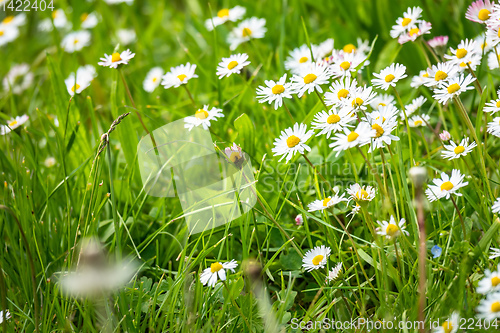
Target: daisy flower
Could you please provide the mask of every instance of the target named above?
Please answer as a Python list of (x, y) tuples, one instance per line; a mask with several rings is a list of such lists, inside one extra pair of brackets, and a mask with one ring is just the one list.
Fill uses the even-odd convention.
[(80, 19), (81, 22), (80, 27), (83, 29), (89, 29), (93, 28), (98, 24), (99, 20), (99, 19), (96, 13), (94, 12), (92, 13), (85, 13), (81, 14)]
[(456, 333), (458, 330), (460, 326), (459, 325), (460, 320), (459, 316), (457, 312), (453, 312), (455, 313), (452, 313), (451, 317), (444, 321), (442, 325), (436, 328), (434, 328), (433, 332), (436, 333)]
[(462, 67), (466, 67), (468, 63), (474, 61), (474, 63), (480, 61), (481, 56), (481, 52), (478, 52), (478, 45), (476, 41), (471, 39), (465, 39), (458, 44), (457, 49), (450, 48), (450, 54), (445, 54), (444, 57), (450, 61), (448, 62), (456, 66)]
[(34, 74), (30, 72), (30, 68), (28, 64), (21, 64), (12, 66), (8, 73), (6, 75), (3, 80), (3, 89), (6, 91), (10, 91), (14, 94), (20, 94), (24, 91), (30, 87), (33, 82)]
[(371, 101), (370, 105), (373, 109), (377, 110), (381, 107), (392, 105), (394, 104), (395, 100), (394, 96), (387, 94), (380, 94), (382, 95), (378, 95)]
[(239, 74), (244, 67), (251, 63), (248, 60), (248, 55), (244, 53), (234, 54), (227, 58), (222, 58), (221, 62), (218, 64), (216, 76), (217, 74), (221, 80), (224, 77), (228, 77), (233, 73)]
[(488, 269), (485, 270), (485, 274), (484, 278), (480, 281), (479, 282), (476, 291), (481, 294), (487, 294), (493, 292), (499, 291), (500, 289), (500, 263), (497, 267), (497, 271), (492, 272)]
[(405, 219), (403, 218), (398, 222), (400, 223), (396, 223), (394, 216), (391, 215), (390, 218), (389, 222), (385, 221), (377, 221), (377, 222), (379, 226), (376, 230), (377, 234), (384, 236), (389, 239), (393, 239), (396, 238), (402, 233), (409, 235), (408, 231), (405, 230)]
[(218, 11), (216, 16), (206, 20), (205, 25), (208, 31), (212, 31), (216, 27), (223, 24), (228, 21), (235, 22), (243, 18), (246, 12), (246, 8), (240, 6), (236, 6), (232, 8), (224, 8)]
[(337, 194), (327, 197), (324, 199), (320, 200), (316, 200), (312, 202), (308, 205), (309, 212), (320, 211), (334, 207), (337, 204), (344, 201), (347, 202), (347, 200), (345, 197), (345, 193), (344, 193), (340, 196)]
[(375, 137), (372, 139), (369, 151), (370, 152), (374, 151), (375, 149), (382, 148), (386, 145), (389, 146), (391, 145), (392, 141), (399, 141), (399, 137), (391, 134), (397, 126), (397, 122), (395, 118), (390, 119), (385, 121), (379, 118), (379, 119), (373, 122), (372, 127), (376, 132)]
[(429, 22), (423, 21), (413, 27), (406, 33), (399, 36), (398, 41), (399, 44), (403, 44), (410, 41), (415, 41), (418, 37), (423, 35), (425, 34), (429, 34), (432, 27), (432, 24)]
[(489, 122), (487, 128), (487, 132), (497, 137), (500, 137), (500, 117), (495, 117), (492, 122)]
[[(500, 98), (496, 98), (498, 99), (492, 100), (484, 105), (486, 106), (483, 109), (484, 112), (486, 112), (494, 114), (499, 111), (500, 111)], [(496, 94), (500, 96), (500, 90), (498, 90)]]
[(459, 146), (452, 141), (450, 141), (450, 145), (444, 145), (444, 149), (446, 149), (442, 151), (442, 157), (450, 160), (465, 156), (470, 153), (477, 144), (473, 141), (469, 146), (468, 141), (469, 143), (469, 138), (465, 138), (460, 142)]
[(448, 131), (444, 130), (443, 131), (443, 132), (439, 134), (440, 139), (443, 141), (447, 141), (451, 139), (451, 135)]
[[(376, 190), (374, 187), (370, 186), (362, 186), (357, 183), (356, 183), (347, 188), (346, 191), (350, 196), (349, 201), (353, 200), (358, 204), (365, 202), (368, 202), (373, 200), (376, 194)], [(360, 208), (356, 209), (359, 210)]]
[(49, 168), (53, 167), (56, 163), (56, 159), (53, 157), (47, 157), (43, 163), (45, 166), (45, 167)]
[[(422, 107), (422, 106), (427, 100), (425, 97), (421, 96), (419, 96), (411, 101), (411, 103), (405, 106), (405, 111), (407, 116), (409, 116), (411, 115), (420, 108)], [(402, 112), (401, 114), (402, 118), (404, 118), (404, 114)]]
[(307, 68), (302, 68), (297, 75), (295, 75), (291, 78), (292, 84), (293, 82), (292, 88), (298, 95), (299, 98), (303, 96), (306, 91), (309, 94), (316, 90), (320, 93), (324, 92), (323, 91), (320, 85), (327, 84), (331, 74), (326, 66), (319, 65), (315, 63), (311, 63)]
[(361, 210), (361, 206), (360, 205), (356, 203), (354, 207), (352, 209), (350, 213), (345, 216), (350, 216), (350, 215), (354, 216)]
[(327, 276), (326, 277), (326, 282), (329, 283), (334, 281), (340, 276), (342, 269), (342, 263), (339, 262), (336, 266), (329, 271)]
[(367, 117), (366, 117), (370, 124), (379, 121), (381, 122), (396, 121), (399, 110), (394, 106), (394, 105), (390, 104), (386, 106), (380, 106), (377, 110), (367, 114)]
[(360, 38), (357, 38), (357, 46), (351, 43), (344, 45), (344, 46), (341, 50), (342, 52), (347, 53), (359, 53), (363, 54), (369, 51), (370, 49), (369, 42), (368, 40), (364, 41)]
[(315, 55), (314, 59), (318, 59), (323, 58), (329, 55), (331, 55), (334, 49), (334, 40), (333, 38), (329, 38), (318, 45), (313, 45), (312, 48), (313, 52)]
[(335, 137), (333, 138), (334, 142), (329, 144), (333, 151), (337, 151), (336, 157), (341, 153), (339, 152), (358, 146), (362, 146), (370, 143), (370, 139), (376, 136), (376, 130), (371, 128), (370, 124), (366, 122), (361, 122), (354, 131), (347, 128), (343, 128), (343, 133), (337, 133)]
[(495, 248), (491, 247), (490, 250), (490, 254), (489, 259), (494, 259), (498, 257), (500, 257), (500, 249)]
[(281, 132), (280, 137), (275, 139), (274, 144), (274, 148), (271, 148), (275, 155), (282, 155), (279, 161), (286, 157), (286, 162), (288, 163), (296, 153), (303, 154), (305, 149), (310, 152), (311, 148), (305, 144), (314, 133), (314, 131), (312, 130), (307, 131), (307, 125), (295, 123), (294, 126), (286, 129)]
[(445, 81), (456, 76), (458, 71), (452, 62), (446, 62), (444, 63), (439, 63), (436, 65), (432, 65), (432, 67), (427, 70), (428, 74), (424, 81), (425, 81), (424, 85), (428, 87), (432, 87), (436, 86), (441, 87), (443, 86)]
[(2, 46), (13, 41), (18, 37), (20, 33), (18, 28), (14, 26), (6, 26), (2, 24), (0, 24), (0, 46)]
[(499, 42), (500, 44), (500, 24), (496, 24), (492, 25), (487, 25), (486, 38), (488, 40), (490, 40), (491, 44), (490, 43), (491, 47), (495, 47)]
[(26, 14), (22, 13), (20, 14), (15, 16), (11, 15), (7, 16), (0, 22), (0, 26), (4, 26), (5, 28), (6, 26), (13, 27), (17, 27), (17, 28), (25, 24), (26, 20)]
[[(285, 69), (290, 71), (296, 75), (299, 71), (299, 70), (305, 67), (307, 68), (312, 63), (313, 59), (311, 59), (311, 51), (308, 46), (305, 44), (291, 51), (285, 62)], [(315, 60), (318, 56), (313, 53)]]
[(302, 259), (303, 263), (302, 267), (309, 272), (313, 270), (325, 267), (326, 264), (331, 252), (330, 248), (323, 245), (315, 247), (311, 250), (307, 251)]
[(434, 98), (444, 105), (445, 104), (454, 97), (459, 95), (463, 92), (470, 90), (475, 88), (469, 85), (476, 80), (470, 74), (465, 77), (462, 75), (451, 78), (444, 83), (441, 88), (435, 88), (433, 98)]
[(123, 45), (128, 45), (132, 43), (136, 40), (136, 33), (134, 29), (120, 29), (116, 31), (116, 37), (120, 44)]
[(267, 21), (263, 18), (252, 17), (239, 23), (228, 35), (227, 40), (230, 45), (230, 50), (235, 50), (241, 43), (249, 41), (251, 39), (256, 39), (263, 38), (267, 30), (265, 26), (266, 22)]
[(492, 212), (495, 213), (500, 213), (500, 198), (497, 198), (497, 201), (493, 204), (492, 208)]
[(342, 131), (346, 127), (350, 127), (354, 126), (349, 123), (357, 119), (353, 116), (351, 108), (344, 107), (338, 109), (334, 107), (327, 112), (323, 110), (317, 113), (314, 117), (314, 119), (311, 124), (314, 128), (312, 129), (321, 130), (315, 135), (318, 136), (326, 134), (326, 138), (330, 138), (331, 134)]
[(437, 36), (431, 39), (427, 42), (429, 46), (435, 49), (442, 48), (440, 47), (444, 47), (447, 45), (449, 38), (448, 36)]
[(430, 202), (444, 198), (449, 199), (452, 194), (459, 196), (463, 195), (457, 191), (462, 187), (468, 185), (468, 182), (463, 181), (465, 176), (461, 174), (459, 170), (453, 169), (450, 177), (445, 172), (441, 173), (441, 178), (435, 178), (433, 181), (434, 185), (429, 185), (425, 192)]
[(500, 54), (497, 58), (497, 56), (495, 52), (491, 52), (488, 54), (487, 65), (488, 63), (488, 68), (491, 70), (498, 68), (499, 68)]
[(62, 9), (57, 9), (52, 12), (51, 16), (52, 20), (49, 18), (41, 21), (39, 25), (40, 30), (45, 31), (52, 31), (53, 27), (53, 26), (58, 29), (68, 28), (68, 30), (72, 26), (71, 22), (68, 21), (64, 12)]
[(359, 87), (351, 93), (346, 105), (351, 107), (355, 110), (366, 110), (368, 106), (376, 96), (377, 94), (371, 90), (373, 89), (371, 86), (367, 87), (366, 85), (363, 87)]
[[(354, 74), (356, 74), (358, 66), (364, 62), (366, 58), (365, 54), (357, 53), (342, 53), (335, 56), (332, 61), (333, 62), (330, 66), (330, 69), (334, 77), (350, 77)], [(367, 64), (366, 61), (363, 66)]]
[(209, 129), (212, 120), (215, 121), (219, 118), (224, 116), (221, 109), (214, 107), (209, 111), (209, 105), (204, 105), (203, 108), (196, 111), (194, 116), (189, 116), (184, 118), (184, 123), (185, 121), (184, 127), (191, 130), (195, 127), (202, 125), (205, 130)]
[(302, 215), (297, 215), (295, 218), (295, 222), (297, 226), (301, 226), (302, 225), (304, 220), (303, 219)]
[(480, 304), (475, 310), (479, 313), (476, 315), (480, 318), (483, 318), (488, 321), (492, 321), (500, 318), (500, 291), (495, 293), (487, 294), (486, 299), (481, 300)]
[(151, 93), (152, 92), (160, 85), (162, 77), (163, 76), (165, 72), (164, 71), (161, 67), (154, 67), (150, 69), (150, 70), (147, 74), (144, 81), (143, 82), (143, 89), (147, 92)]
[(493, 4), (488, 0), (482, 1), (484, 0), (479, 0), (472, 3), (467, 9), (465, 17), (469, 20), (474, 22), (483, 23), (489, 18), (493, 8)]
[(7, 310), (5, 310), (0, 311), (0, 324), (2, 324), (4, 320), (7, 320), (11, 318), (11, 315), (9, 311)]
[(402, 17), (400, 17), (396, 20), (396, 24), (392, 26), (390, 33), (391, 38), (397, 38), (406, 33), (411, 29), (415, 27), (419, 23), (421, 22), (420, 18), (423, 10), (419, 7), (412, 7), (414, 8), (409, 7)]
[(405, 74), (406, 66), (399, 64), (391, 64), (391, 65), (382, 70), (380, 73), (372, 73), (376, 78), (371, 81), (374, 86), (386, 90), (391, 86), (395, 88), (396, 82), (408, 76)]
[(427, 70), (424, 70), (420, 71), (418, 76), (413, 76), (412, 79), (410, 86), (413, 88), (417, 88), (424, 84), (426, 82), (426, 78), (430, 77), (429, 76), (429, 72), (428, 74)]
[(76, 77), (74, 72), (70, 74), (68, 78), (65, 81), (68, 93), (72, 96), (79, 94), (91, 84), (91, 81), (97, 76), (94, 66), (90, 65), (88, 65), (78, 68), (76, 73)]
[(175, 67), (171, 67), (169, 72), (165, 74), (162, 78), (162, 84), (166, 90), (172, 87), (177, 88), (183, 84), (187, 84), (190, 79), (199, 77), (195, 74), (196, 66), (195, 64), (191, 65), (188, 61), (188, 63)]
[(343, 79), (345, 80), (340, 80), (333, 82), (330, 88), (330, 92), (326, 92), (324, 96), (325, 104), (328, 105), (337, 105), (335, 106), (347, 105), (347, 102), (351, 96), (352, 93), (356, 91), (357, 87), (357, 83), (356, 79), (351, 80), (348, 78)]
[(270, 104), (274, 102), (274, 106), (275, 110), (276, 110), (283, 105), (283, 98), (291, 99), (293, 94), (295, 93), (292, 88), (292, 83), (286, 82), (287, 74), (285, 74), (276, 82), (272, 80), (265, 80), (265, 86), (259, 86), (256, 91), (259, 103), (264, 103), (266, 102)]
[(242, 148), (235, 143), (233, 143), (233, 145), (225, 148), (224, 152), (228, 160), (233, 163), (237, 165), (239, 165), (243, 160)]
[(109, 55), (105, 53), (104, 57), (100, 58), (101, 61), (97, 64), (106, 67), (114, 68), (118, 68), (119, 65), (124, 64), (126, 65), (135, 55), (135, 53), (133, 53), (128, 49), (120, 53), (116, 52)]
[(85, 30), (80, 31), (72, 32), (67, 35), (62, 39), (61, 43), (61, 47), (68, 53), (72, 53), (76, 51), (80, 51), (84, 47), (89, 46), (91, 37), (91, 33)]
[(200, 277), (200, 281), (203, 285), (207, 285), (207, 283), (209, 287), (214, 287), (218, 281), (218, 277), (221, 281), (226, 281), (226, 269), (234, 273), (235, 269), (238, 265), (234, 259), (230, 261), (224, 263), (216, 262), (212, 263), (209, 268), (207, 268), (201, 273)]
[(425, 126), (429, 123), (430, 119), (430, 116), (426, 114), (421, 114), (423, 115), (416, 115), (412, 117), (408, 120), (410, 128), (411, 127), (421, 127)]
[(18, 116), (7, 121), (7, 125), (0, 125), (0, 135), (5, 135), (15, 129), (21, 126), (28, 121), (29, 117), (26, 115), (21, 115), (23, 116)]

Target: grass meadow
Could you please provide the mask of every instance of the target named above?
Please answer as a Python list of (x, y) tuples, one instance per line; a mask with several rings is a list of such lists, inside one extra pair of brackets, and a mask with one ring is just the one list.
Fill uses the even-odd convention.
[[(16, 1), (0, 1), (0, 125), (0, 322), (1, 332), (446, 332), (497, 332), (500, 316), (500, 219), (500, 125), (499, 75), (500, 9), (488, 1), (452, 0), (391, 0), (161, 1), (131, 0), (46, 1), (18, 12)], [(238, 170), (242, 162), (251, 164), (253, 205), (239, 217), (197, 233), (188, 228), (186, 207), (177, 194), (169, 197), (150, 195), (141, 176), (140, 140), (154, 130), (184, 118), (187, 133), (210, 132), (214, 151)], [(197, 167), (187, 178), (213, 179), (212, 169)], [(219, 194), (208, 190), (196, 202), (210, 200)]]

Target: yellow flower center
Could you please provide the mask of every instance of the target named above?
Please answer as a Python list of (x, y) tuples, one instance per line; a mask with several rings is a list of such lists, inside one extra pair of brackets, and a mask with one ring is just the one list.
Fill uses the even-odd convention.
[(74, 39), (74, 42), (73, 40), (74, 45), (78, 44), (79, 40), (78, 39)]
[(294, 147), (298, 144), (299, 144), (300, 140), (301, 139), (294, 135), (291, 135), (291, 136), (287, 138), (287, 145), (289, 148), (293, 148)]
[(386, 234), (392, 237), (399, 231), (399, 227), (397, 225), (393, 224), (389, 224), (386, 229)]
[(308, 61), (308, 57), (304, 57), (306, 56), (302, 57), (299, 59), (299, 63), (304, 63)]
[(403, 18), (402, 22), (402, 26), (405, 27), (409, 24), (410, 24), (412, 20), (409, 18)]
[(463, 153), (465, 151), (465, 147), (463, 146), (458, 146), (454, 149), (454, 153), (458, 155), (459, 154)]
[(491, 312), (497, 313), (495, 312), (500, 312), (500, 303), (499, 301), (495, 301), (497, 302), (492, 303), (491, 308)]
[(467, 66), (468, 65), (464, 62), (462, 62), (458, 65), (463, 68)]
[(317, 266), (318, 265), (321, 263), (324, 257), (323, 255), (318, 255), (314, 257), (312, 261), (313, 265)]
[(122, 60), (121, 55), (120, 57), (120, 53), (116, 52), (112, 54), (112, 58), (111, 60), (112, 62), (116, 62)]
[(340, 66), (342, 69), (347, 70), (349, 69), (351, 65), (350, 62), (346, 61), (345, 61), (341, 63)]
[(500, 30), (499, 30), (497, 35), (500, 37)]
[(435, 77), (435, 81), (440, 81), (446, 79), (448, 77), (447, 73), (446, 73), (443, 71), (440, 70), (436, 72)]
[(340, 89), (337, 94), (337, 95), (339, 99), (344, 98), (348, 96), (349, 92), (347, 89)]
[(409, 34), (411, 36), (418, 34), (420, 32), (419, 28), (415, 27), (415, 28), (410, 29)]
[(422, 120), (416, 120), (414, 123), (415, 126), (419, 126), (423, 124)]
[(2, 23), (7, 24), (13, 21), (14, 17), (15, 16), (7, 16), (2, 22)]
[(323, 201), (323, 205), (325, 208), (328, 204), (328, 202), (332, 199), (328, 197), (324, 199)]
[(352, 44), (348, 44), (343, 47), (343, 51), (346, 53), (351, 53), (356, 50), (356, 47)]
[(334, 114), (330, 115), (327, 119), (327, 123), (330, 124), (334, 124), (340, 121), (341, 120), (340, 116), (336, 115), (337, 114)]
[(444, 332), (447, 333), (451, 333), (453, 329), (453, 326), (451, 322), (447, 321), (445, 321), (442, 326)]
[[(381, 102), (381, 104), (380, 102), (378, 106), (386, 106), (386, 104)], [(385, 117), (384, 120), (385, 122)]]
[(385, 82), (388, 82), (386, 83), (393, 81), (395, 78), (396, 77), (392, 74), (390, 74), (385, 77)]
[(486, 21), (489, 17), (490, 15), (490, 11), (487, 9), (481, 9), (478, 14), (478, 18), (482, 21)]
[(238, 64), (238, 62), (233, 60), (234, 61), (232, 61), (228, 64), (227, 68), (230, 70), (237, 66)]
[(83, 22), (88, 18), (88, 14), (87, 13), (83, 13), (80, 17), (81, 22)]
[(3, 36), (4, 35), (4, 31), (2, 30), (0, 30), (0, 36)]
[(368, 199), (369, 194), (368, 193), (366, 190), (362, 189), (356, 193), (356, 198), (357, 196), (358, 200), (363, 200)]
[(12, 127), (18, 124), (19, 123), (15, 120), (11, 121), (13, 122), (8, 123), (8, 126), (11, 127)]
[(208, 112), (203, 109), (200, 109), (196, 111), (195, 116), (197, 118), (201, 120), (205, 119), (209, 116)]
[(492, 278), (491, 281), (492, 286), (495, 287), (500, 284), (500, 278), (496, 276)]
[(452, 183), (449, 181), (445, 182), (440, 186), (442, 187), (440, 187), (443, 192), (443, 190), (450, 191), (454, 187)]
[(217, 14), (217, 15), (219, 18), (223, 18), (227, 16), (229, 16), (229, 9), (225, 8), (220, 10), (219, 10)]
[(429, 77), (429, 74), (427, 73), (425, 73), (421, 76), (424, 77)]
[(184, 74), (181, 74), (176, 77), (182, 82), (188, 77)]
[(452, 94), (456, 92), (460, 89), (460, 85), (457, 83), (455, 83), (453, 84), (449, 86), (448, 86), (447, 90), (449, 94)]
[(211, 271), (211, 273), (215, 273), (219, 271), (224, 268), (223, 267), (222, 264), (218, 263), (220, 262), (214, 262), (216, 263), (212, 263), (210, 267)]
[(242, 37), (250, 37), (252, 33), (252, 31), (248, 28), (243, 28), (242, 33)]
[(229, 158), (231, 162), (236, 163), (241, 157), (240, 153), (238, 152), (232, 152)]
[(304, 78), (304, 83), (307, 84), (311, 83), (317, 79), (317, 76), (316, 75), (311, 73), (312, 74), (307, 74)]
[(364, 101), (360, 98), (359, 97), (355, 98), (352, 102), (352, 106), (355, 107), (360, 106), (362, 105)]
[(466, 49), (462, 48), (461, 49), (457, 49), (456, 53), (456, 57), (459, 59), (460, 59), (464, 58), (467, 54), (468, 53)]
[(376, 131), (376, 137), (379, 137), (383, 135), (385, 131), (384, 130), (380, 125), (376, 124), (374, 124), (373, 126), (372, 124), (372, 129), (375, 129)]
[(158, 79), (159, 78), (155, 77), (152, 79), (153, 83), (155, 83)]
[(52, 13), (51, 15), (52, 17), (54, 20), (59, 14), (59, 13), (57, 10), (53, 12)]
[(349, 142), (353, 142), (355, 140), (359, 137), (359, 134), (355, 133), (357, 132), (352, 131), (347, 137), (347, 141)]
[(285, 90), (284, 86), (277, 84), (279, 85), (275, 85), (272, 89), (272, 93), (275, 94), (280, 94), (284, 92)]
[(500, 100), (496, 102), (496, 107), (499, 108), (500, 106)]
[(71, 89), (73, 93), (74, 92), (80, 88), (80, 85), (79, 84), (75, 84)]

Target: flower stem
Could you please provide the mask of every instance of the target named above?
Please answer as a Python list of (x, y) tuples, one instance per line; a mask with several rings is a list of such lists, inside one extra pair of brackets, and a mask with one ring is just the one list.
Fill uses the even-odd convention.
[(286, 101), (283, 101), (283, 105), (289, 116), (293, 123), (295, 123), (295, 121), (285, 102)]
[(136, 114), (137, 115), (142, 126), (148, 135), (149, 134), (150, 134), (149, 130), (148, 130), (143, 121), (142, 117), (138, 111), (137, 112), (137, 108), (132, 96), (129, 88), (122, 71), (123, 70), (119, 69), (119, 72), (124, 86), (129, 99)]
[(401, 106), (403, 113), (405, 117), (405, 121), (407, 129), (408, 134), (409, 146), (410, 162), (410, 166), (413, 166), (414, 162), (413, 158), (412, 143), (411, 130), (409, 124), (408, 118), (405, 109), (405, 107), (402, 101), (400, 96), (395, 87), (393, 87), (393, 89), (397, 99)]
[(476, 88), (480, 95), (482, 95), (483, 91), (481, 87), (478, 79), (475, 73), (471, 67), (469, 63), (467, 63), (467, 68), (468, 66), (469, 71), (471, 74), (475, 79), (474, 84)]
[(114, 189), (113, 178), (113, 174), (112, 170), (113, 166), (112, 161), (112, 157), (108, 134), (104, 134), (107, 136), (106, 140), (108, 141), (107, 146), (108, 164), (110, 187), (110, 192), (112, 204), (113, 205), (112, 209), (116, 243), (115, 249), (117, 254), (118, 259), (121, 259), (121, 242), (120, 238), (121, 238), (119, 230), (120, 230), (120, 226), (117, 213), (116, 198)]
[(327, 112), (329, 108), (324, 101), (319, 92), (315, 89), (315, 93), (316, 93), (319, 99), (325, 107)]
[(181, 85), (184, 87), (194, 107), (197, 108), (197, 106), (195, 101), (186, 84)]
[(463, 234), (464, 240), (466, 237), (466, 233), (465, 224), (463, 218), (457, 205), (452, 195), (450, 195), (450, 197), (455, 208), (459, 216), (461, 222)]
[(227, 282), (223, 280), (222, 282), (231, 300), (231, 301), (236, 308), (240, 314), (245, 323), (249, 330), (249, 332), (253, 332), (252, 331), (250, 324), (249, 324), (247, 319), (243, 313), (241, 309), (236, 302), (232, 296), (232, 295), (226, 283)]

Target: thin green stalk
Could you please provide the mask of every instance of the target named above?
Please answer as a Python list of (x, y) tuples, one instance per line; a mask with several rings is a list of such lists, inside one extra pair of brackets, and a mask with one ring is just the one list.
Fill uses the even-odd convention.
[(413, 153), (412, 146), (412, 141), (411, 130), (409, 124), (408, 118), (406, 112), (405, 107), (402, 101), (400, 96), (395, 87), (393, 87), (393, 89), (397, 99), (401, 106), (405, 119), (406, 126), (408, 134), (409, 145), (410, 163), (410, 167), (414, 165)]
[(107, 139), (108, 142), (107, 145), (108, 165), (111, 197), (112, 203), (113, 223), (114, 221), (115, 235), (116, 242), (115, 249), (117, 254), (117, 258), (121, 260), (121, 246), (120, 225), (117, 213), (116, 197), (115, 194), (113, 180), (113, 167), (111, 150), (109, 142), (109, 137), (106, 133)]

